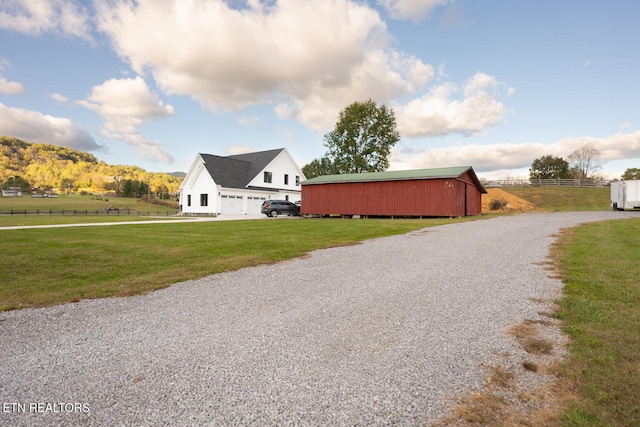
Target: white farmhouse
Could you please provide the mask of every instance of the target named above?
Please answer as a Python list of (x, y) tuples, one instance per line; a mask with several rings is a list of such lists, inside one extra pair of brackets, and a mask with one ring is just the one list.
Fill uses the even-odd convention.
[(223, 157), (209, 154), (198, 154), (189, 169), (180, 187), (180, 208), (183, 215), (259, 214), (262, 203), (266, 200), (288, 200), (295, 202), (300, 200), (300, 184), (305, 178), (301, 170), (285, 148)]

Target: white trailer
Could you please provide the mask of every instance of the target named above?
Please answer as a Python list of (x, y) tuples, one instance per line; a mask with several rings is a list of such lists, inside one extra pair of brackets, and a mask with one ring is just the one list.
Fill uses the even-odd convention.
[(640, 180), (629, 180), (625, 181), (615, 181), (611, 183), (611, 207), (615, 210), (636, 209), (640, 209)]

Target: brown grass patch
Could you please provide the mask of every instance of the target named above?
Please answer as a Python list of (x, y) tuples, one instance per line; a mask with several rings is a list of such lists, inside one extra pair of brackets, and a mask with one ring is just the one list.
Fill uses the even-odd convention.
[(512, 385), (515, 377), (515, 374), (513, 370), (507, 370), (501, 366), (492, 366), (491, 384), (492, 384), (498, 387), (506, 388)]
[(479, 392), (469, 398), (463, 399), (455, 407), (452, 416), (441, 422), (440, 426), (450, 426), (459, 425), (476, 426), (499, 425), (503, 416), (504, 408), (507, 403), (505, 399), (491, 392)]
[(538, 328), (537, 324), (524, 322), (519, 324), (512, 326), (506, 331), (510, 334), (519, 340), (535, 336), (538, 332)]
[(533, 337), (528, 337), (530, 338), (523, 339), (520, 343), (524, 350), (529, 353), (536, 355), (540, 355), (544, 354), (549, 355), (553, 353), (553, 343), (547, 340), (539, 338)]

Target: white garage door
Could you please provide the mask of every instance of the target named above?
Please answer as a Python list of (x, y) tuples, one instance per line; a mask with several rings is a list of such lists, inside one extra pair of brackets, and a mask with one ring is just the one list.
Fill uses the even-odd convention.
[(243, 202), (242, 196), (226, 195), (221, 195), (221, 214), (242, 214)]
[(248, 214), (258, 214), (262, 213), (260, 211), (262, 203), (266, 200), (266, 197), (248, 197), (247, 206)]

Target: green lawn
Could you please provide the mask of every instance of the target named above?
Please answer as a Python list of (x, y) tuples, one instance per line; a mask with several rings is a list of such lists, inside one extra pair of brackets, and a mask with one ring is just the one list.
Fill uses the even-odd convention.
[(404, 220), (371, 219), (367, 220), (318, 220), (314, 219), (284, 220), (255, 220), (162, 224), (121, 225), (106, 227), (84, 227), (14, 230), (1, 230), (3, 261), (0, 265), (0, 301), (2, 310), (46, 305), (87, 298), (133, 295), (168, 286), (173, 283), (248, 266), (275, 262), (299, 256), (315, 249), (355, 243), (366, 239), (403, 233), (420, 228), (459, 221), (454, 219)]
[(559, 373), (575, 385), (579, 398), (561, 417), (563, 424), (569, 426), (625, 426), (640, 425), (640, 219), (630, 219), (588, 224), (564, 233), (558, 245), (561, 270), (564, 276), (564, 296), (559, 302), (560, 308), (556, 315), (566, 324), (564, 328), (571, 338), (569, 346), (570, 354)]

